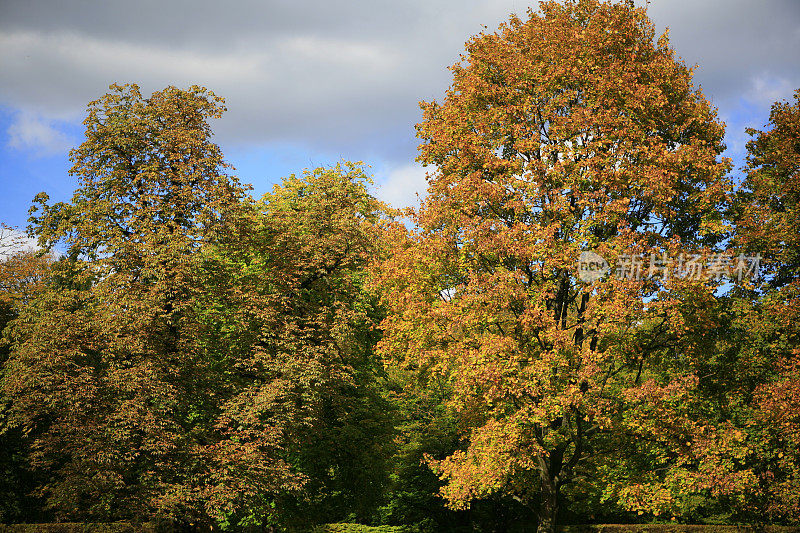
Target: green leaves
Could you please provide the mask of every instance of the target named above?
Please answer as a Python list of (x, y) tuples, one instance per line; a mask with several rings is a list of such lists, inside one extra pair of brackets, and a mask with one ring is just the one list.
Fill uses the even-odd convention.
[(212, 449), (213, 477), (217, 484), (235, 489), (211, 492), (210, 507), (218, 509), (233, 508), (259, 516), (268, 502), (282, 521), (305, 527), (325, 517), (346, 518), (347, 509), (366, 518), (377, 503), (387, 473), (381, 467), (391, 450), (391, 410), (380, 394), (377, 378), (381, 367), (372, 350), (378, 335), (374, 328), (381, 315), (376, 299), (364, 288), (366, 267), (378, 251), (378, 238), (383, 206), (367, 192), (368, 178), (359, 164), (344, 163), (332, 168), (320, 168), (285, 179), (235, 223), (236, 237), (207, 249), (204, 286), (213, 287), (202, 303), (209, 345), (224, 350), (226, 377), (216, 427), (223, 439)]

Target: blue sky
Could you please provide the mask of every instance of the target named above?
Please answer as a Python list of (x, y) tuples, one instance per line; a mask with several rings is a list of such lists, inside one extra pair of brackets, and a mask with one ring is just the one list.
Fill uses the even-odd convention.
[[(138, 82), (145, 93), (169, 85), (203, 84), (227, 99), (228, 113), (213, 125), (219, 143), (241, 180), (253, 184), (256, 196), (268, 191), (282, 176), (343, 159), (364, 161), (372, 167), (378, 195), (396, 206), (413, 204), (416, 193), (425, 193), (424, 170), (413, 162), (417, 149), (413, 126), (419, 119), (418, 101), (441, 97), (451, 78), (446, 68), (456, 61), (465, 41), (485, 25), (493, 29), (512, 12), (523, 13), (529, 4), (516, 0), (422, 1), (361, 0), (344, 3), (326, 1), (240, 0), (224, 6), (206, 0), (140, 1), (133, 10), (129, 1), (111, 0), (105, 2), (4, 0), (0, 5), (0, 222), (24, 227), (32, 196), (44, 190), (56, 201), (68, 199), (77, 183), (69, 175), (68, 149), (81, 141), (81, 122), (86, 103), (104, 93), (111, 82)], [(727, 123), (729, 154), (740, 166), (746, 139), (743, 128), (764, 126), (772, 101), (789, 98), (800, 82), (800, 0), (650, 0), (648, 9), (660, 32), (669, 25), (672, 45), (687, 63), (700, 65), (695, 78)]]

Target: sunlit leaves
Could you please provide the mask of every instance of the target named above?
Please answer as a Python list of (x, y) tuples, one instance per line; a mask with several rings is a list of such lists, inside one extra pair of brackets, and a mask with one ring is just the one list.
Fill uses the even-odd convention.
[[(692, 85), (691, 70), (675, 59), (665, 36), (656, 43), (654, 29), (644, 10), (627, 3), (545, 2), (525, 20), (514, 16), (495, 33), (481, 33), (470, 40), (443, 101), (422, 104), (420, 162), (432, 166), (427, 197), (415, 220), (417, 229), (392, 233), (393, 255), (382, 265), (381, 283), (390, 312), (380, 348), (389, 361), (417, 372), (421, 381), (446, 380), (451, 392), (447, 404), (461, 419), (466, 448), (431, 465), (448, 483), (441, 491), (453, 507), (463, 507), (476, 498), (509, 491), (524, 501), (542, 500), (540, 518), (546, 530), (553, 521), (558, 490), (575, 476), (589, 472), (592, 452), (613, 453), (601, 436), (616, 433), (627, 438), (654, 438), (658, 422), (647, 414), (660, 407), (671, 421), (690, 414), (682, 409), (696, 401), (698, 346), (687, 324), (702, 323), (704, 302), (714, 302), (713, 286), (679, 279), (618, 279), (612, 275), (588, 285), (576, 279), (576, 261), (581, 251), (592, 250), (611, 260), (622, 254), (673, 254), (683, 247), (711, 247), (725, 236), (720, 210), (728, 200), (727, 161), (721, 159), (723, 127), (703, 95)], [(680, 489), (702, 491), (708, 471), (678, 460), (680, 450), (665, 449), (668, 473), (654, 478), (659, 490), (674, 491), (670, 476), (688, 476), (695, 481)], [(666, 387), (664, 397), (634, 396), (648, 387), (664, 387), (671, 377), (687, 385), (680, 391)], [(690, 442), (710, 427), (701, 421), (683, 436)], [(624, 507), (638, 508), (632, 493), (618, 495)]]

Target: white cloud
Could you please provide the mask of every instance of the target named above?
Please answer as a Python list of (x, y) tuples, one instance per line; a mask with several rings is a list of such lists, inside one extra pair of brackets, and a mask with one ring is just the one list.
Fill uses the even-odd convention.
[(781, 100), (790, 100), (800, 80), (796, 80), (794, 83), (788, 79), (783, 77), (762, 73), (751, 78), (751, 86), (745, 97), (749, 101), (755, 104), (769, 108), (774, 103)]
[(7, 131), (9, 138), (8, 143), (10, 147), (21, 150), (28, 150), (39, 156), (56, 154), (68, 151), (75, 143), (68, 135), (56, 129), (52, 121), (31, 112), (19, 112)]
[(2, 225), (0, 228), (0, 261), (18, 252), (27, 251), (31, 252), (40, 250), (37, 241), (27, 236), (27, 234), (17, 229)]
[(377, 192), (377, 197), (396, 208), (402, 208), (416, 206), (419, 204), (417, 195), (424, 198), (427, 188), (426, 173), (426, 169), (417, 163), (397, 167), (389, 171), (387, 178), (380, 183)]

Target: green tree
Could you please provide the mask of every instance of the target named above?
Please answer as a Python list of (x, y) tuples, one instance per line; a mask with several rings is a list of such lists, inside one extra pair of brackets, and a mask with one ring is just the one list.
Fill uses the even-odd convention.
[[(441, 380), (452, 390), (446, 405), (457, 415), (465, 445), (444, 459), (429, 458), (428, 463), (446, 483), (441, 493), (455, 509), (492, 495), (509, 495), (539, 511), (539, 531), (553, 531), (562, 492), (600, 491), (605, 502), (636, 512), (668, 517), (692, 512), (696, 495), (720, 496), (743, 491), (754, 483), (752, 472), (736, 468), (745, 448), (743, 431), (712, 414), (702, 393), (701, 370), (710, 344), (704, 335), (714, 318), (716, 281), (682, 276), (677, 264), (648, 272), (650, 258), (678, 258), (685, 251), (711, 252), (725, 234), (721, 211), (728, 201), (727, 161), (720, 158), (724, 129), (703, 94), (692, 85), (692, 71), (676, 59), (665, 35), (658, 39), (644, 9), (627, 2), (574, 1), (544, 3), (524, 21), (514, 16), (495, 33), (481, 33), (467, 43), (467, 53), (453, 69), (454, 79), (442, 102), (422, 103), (420, 162), (432, 166), (427, 197), (415, 218), (418, 230), (395, 234), (392, 257), (383, 264), (381, 281), (389, 314), (380, 348), (389, 363), (417, 374), (422, 383)], [(586, 282), (580, 281), (575, 263), (588, 250), (610, 259), (644, 257), (643, 277), (617, 263), (620, 274)]]
[(210, 501), (232, 523), (256, 523), (307, 528), (314, 523), (354, 519), (369, 521), (382, 497), (388, 459), (393, 445), (391, 408), (382, 395), (381, 366), (373, 351), (379, 334), (375, 327), (382, 315), (375, 297), (364, 288), (366, 267), (378, 251), (379, 228), (384, 207), (366, 190), (369, 179), (359, 165), (347, 163), (330, 168), (320, 168), (287, 178), (253, 206), (237, 227), (235, 236), (205, 253), (207, 298), (202, 304), (209, 350), (224, 367), (225, 380), (216, 427), (225, 437), (214, 448), (214, 486)]

